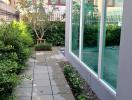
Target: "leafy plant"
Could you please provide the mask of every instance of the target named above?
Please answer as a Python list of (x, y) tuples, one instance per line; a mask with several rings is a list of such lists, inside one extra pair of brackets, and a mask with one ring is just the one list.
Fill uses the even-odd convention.
[(64, 68), (64, 74), (66, 78), (67, 79), (70, 86), (71, 86), (72, 90), (73, 91), (75, 96), (77, 100), (87, 100), (87, 96), (83, 93), (83, 82), (80, 78), (76, 71), (75, 72), (74, 68), (69, 65), (65, 65)]
[[(92, 24), (94, 25), (84, 25), (88, 27), (84, 27), (84, 47), (92, 47), (97, 46), (97, 45), (99, 41), (98, 42), (99, 36), (99, 26), (96, 24)], [(104, 32), (105, 36), (105, 45), (108, 46), (118, 46), (120, 43), (120, 37), (121, 31), (121, 27), (117, 25), (107, 25), (106, 28), (106, 35)]]
[(77, 96), (77, 99), (80, 100), (87, 100), (87, 96), (85, 94), (81, 94)]
[(48, 51), (52, 50), (52, 44), (50, 43), (43, 43), (35, 45), (35, 50), (38, 51), (43, 51), (50, 50)]
[(64, 22), (54, 21), (56, 22), (51, 22), (52, 26), (52, 28), (48, 28), (50, 29), (46, 31), (48, 32), (45, 33), (45, 40), (49, 43), (51, 43), (56, 46), (64, 46), (65, 42), (65, 23)]
[(28, 57), (30, 53), (29, 51), (31, 50), (28, 50), (29, 48), (32, 44), (33, 43), (31, 35), (28, 31), (26, 27), (26, 23), (25, 25), (24, 22), (20, 21), (20, 22), (13, 21), (13, 22), (9, 24), (5, 24), (1, 25), (0, 32), (0, 39), (3, 43), (6, 46), (0, 49), (0, 50), (3, 54), (3, 52), (9, 52), (7, 51), (12, 52), (12, 51), (16, 52), (18, 59), (18, 63), (22, 65), (24, 65), (26, 60), (27, 60)]
[(11, 95), (14, 88), (20, 83), (21, 79), (19, 75), (20, 72), (25, 64), (31, 53), (30, 50), (30, 46), (32, 46), (33, 41), (30, 33), (28, 32), (27, 27), (25, 23), (20, 21), (20, 22), (13, 21), (13, 22), (6, 24), (8, 23), (3, 23), (0, 28), (0, 99), (3, 100), (14, 100), (14, 97), (12, 96)]

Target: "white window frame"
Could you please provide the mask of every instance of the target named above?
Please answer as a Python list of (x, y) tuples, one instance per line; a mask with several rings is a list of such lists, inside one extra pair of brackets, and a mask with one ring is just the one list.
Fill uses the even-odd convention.
[(83, 40), (83, 29), (84, 25), (83, 22), (84, 24), (83, 9), (83, 1), (85, 0), (79, 0), (81, 1), (80, 18), (80, 26), (79, 41), (79, 57), (76, 56), (72, 51), (72, 1), (74, 0), (70, 0), (70, 31), (69, 35), (70, 33), (69, 37), (70, 35), (69, 39), (70, 37), (69, 42), (69, 51), (70, 55), (71, 55), (81, 64), (100, 82), (108, 91), (109, 92), (114, 96), (116, 96), (116, 91), (104, 81), (101, 77), (101, 73), (102, 61), (103, 45), (104, 30), (105, 20), (106, 10), (107, 4), (107, 0), (102, 0), (102, 10), (100, 24), (100, 30), (99, 45), (99, 49), (98, 64), (98, 74), (93, 71), (90, 67), (83, 62), (82, 61), (82, 56)]

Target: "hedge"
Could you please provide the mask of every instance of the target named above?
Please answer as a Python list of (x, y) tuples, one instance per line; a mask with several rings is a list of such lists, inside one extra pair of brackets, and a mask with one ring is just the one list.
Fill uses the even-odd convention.
[(4, 23), (0, 26), (0, 99), (3, 100), (11, 100), (15, 98), (12, 95), (11, 97), (13, 89), (20, 83), (21, 79), (19, 75), (19, 74), (25, 65), (25, 64), (31, 53), (30, 51), (30, 47), (33, 43), (32, 37), (27, 28), (27, 26), (24, 22), (20, 21), (21, 22), (12, 21), (14, 22), (8, 23), (10, 24)]

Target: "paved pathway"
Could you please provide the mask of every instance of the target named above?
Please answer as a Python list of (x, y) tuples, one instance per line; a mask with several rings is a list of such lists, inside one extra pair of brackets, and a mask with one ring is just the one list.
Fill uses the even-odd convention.
[(24, 72), (23, 75), (28, 75), (26, 76), (30, 78), (28, 79), (24, 79), (21, 85), (20, 85), (16, 88), (15, 93), (18, 97), (18, 100), (74, 100), (74, 98), (71, 91), (69, 86), (66, 81), (61, 69), (58, 64), (57, 62), (62, 61), (60, 60), (65, 60), (64, 56), (58, 51), (58, 48), (54, 48), (52, 52), (47, 52), (49, 51), (43, 52), (36, 52), (34, 56), (35, 56), (36, 59), (31, 58), (28, 62), (28, 66)]

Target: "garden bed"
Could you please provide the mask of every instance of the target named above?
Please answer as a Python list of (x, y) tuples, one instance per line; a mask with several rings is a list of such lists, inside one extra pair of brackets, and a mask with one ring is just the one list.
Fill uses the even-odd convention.
[(74, 69), (72, 65), (68, 62), (61, 61), (63, 62), (59, 62), (59, 64), (63, 71), (66, 79), (71, 89), (76, 100), (99, 100), (99, 99), (96, 95), (92, 90), (86, 81), (81, 77), (77, 71), (77, 70)]
[(52, 44), (48, 43), (42, 43), (35, 45), (35, 51), (52, 51)]

